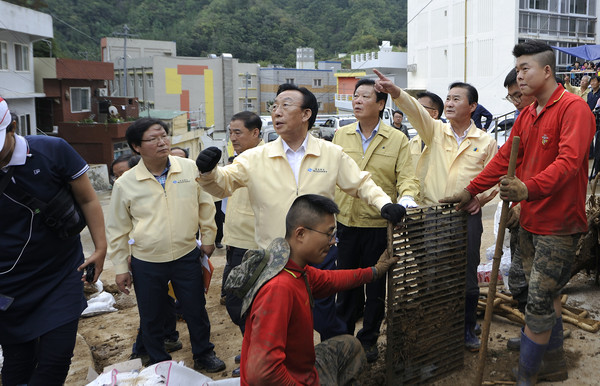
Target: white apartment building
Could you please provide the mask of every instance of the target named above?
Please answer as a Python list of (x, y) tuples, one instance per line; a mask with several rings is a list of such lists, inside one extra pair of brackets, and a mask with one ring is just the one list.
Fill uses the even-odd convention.
[(19, 119), (19, 126), (16, 134), (25, 135), (36, 135), (36, 118), (35, 97), (44, 97), (45, 93), (36, 93), (34, 83), (33, 46), (34, 41), (53, 38), (53, 28), (51, 16), (47, 14), (5, 2), (0, 0), (0, 15), (2, 15), (2, 25), (0, 29), (0, 96), (6, 100), (12, 113), (17, 115)]
[[(600, 10), (600, 0), (435, 0), (426, 2), (414, 0), (408, 0), (408, 60), (408, 88), (433, 91), (445, 100), (448, 85), (455, 81), (465, 81), (474, 85), (479, 91), (479, 102), (495, 115), (500, 115), (515, 109), (505, 98), (506, 90), (503, 86), (504, 78), (514, 66), (512, 51), (513, 45), (528, 39), (542, 40), (553, 46), (570, 47), (598, 42), (598, 32), (597, 14)], [(559, 69), (564, 69), (576, 58), (557, 51), (557, 62)]]

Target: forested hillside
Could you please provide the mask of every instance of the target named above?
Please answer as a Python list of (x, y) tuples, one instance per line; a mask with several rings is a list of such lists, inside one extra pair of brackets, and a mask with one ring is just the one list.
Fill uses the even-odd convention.
[[(53, 56), (81, 59), (100, 60), (100, 38), (123, 32), (123, 25), (127, 24), (135, 38), (176, 41), (179, 56), (203, 56), (227, 52), (245, 62), (259, 62), (264, 65), (271, 63), (293, 66), (295, 62), (295, 48), (300, 47), (311, 47), (315, 49), (316, 61), (337, 58), (337, 53), (375, 50), (382, 40), (390, 40), (395, 47), (406, 45), (406, 0), (212, 0), (116, 0), (108, 1), (86, 0), (9, 0), (9, 2), (33, 8), (53, 15), (54, 33)], [(49, 48), (45, 45), (36, 45), (36, 54), (43, 55)]]

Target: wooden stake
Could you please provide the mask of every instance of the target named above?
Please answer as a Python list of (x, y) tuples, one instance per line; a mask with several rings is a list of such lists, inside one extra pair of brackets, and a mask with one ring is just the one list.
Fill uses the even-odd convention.
[[(499, 225), (493, 262), (488, 292), (486, 308), (481, 337), (481, 344), (477, 369), (474, 385), (481, 385), (483, 380), (483, 375), (487, 353), (490, 326), (493, 312), (499, 268), (502, 254), (502, 248), (504, 239), (505, 231), (509, 208), (509, 202), (504, 201), (502, 207), (501, 216)], [(520, 137), (514, 136), (512, 139), (512, 145), (507, 174), (508, 177), (513, 177), (515, 172), (517, 158), (520, 141)]]

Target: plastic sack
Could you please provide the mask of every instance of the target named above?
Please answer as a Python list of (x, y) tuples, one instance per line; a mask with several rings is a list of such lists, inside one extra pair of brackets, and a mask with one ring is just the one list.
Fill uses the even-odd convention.
[(95, 294), (87, 301), (88, 305), (86, 309), (82, 312), (81, 317), (89, 317), (106, 313), (118, 311), (114, 308), (115, 300), (113, 295), (107, 292), (103, 291), (103, 287), (102, 282), (99, 280), (94, 284), (99, 292)]

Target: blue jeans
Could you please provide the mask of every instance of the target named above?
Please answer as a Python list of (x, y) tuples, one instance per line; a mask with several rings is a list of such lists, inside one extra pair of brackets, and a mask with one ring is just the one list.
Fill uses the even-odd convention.
[(201, 264), (199, 260), (201, 253), (197, 247), (190, 252), (177, 260), (161, 263), (153, 263), (140, 260), (132, 256), (131, 264), (140, 318), (140, 325), (143, 332), (142, 336), (144, 345), (152, 363), (172, 359), (163, 346), (165, 318), (172, 317), (172, 313), (164, 306), (168, 290), (168, 281), (171, 281), (175, 294), (183, 309), (183, 314), (189, 331), (194, 360), (213, 351), (214, 346), (210, 341), (210, 323), (205, 306), (206, 302), (203, 285)]
[(4, 361), (2, 371), (2, 386), (8, 386), (26, 384), (30, 386), (42, 385), (44, 386), (63, 385), (68, 373), (75, 344), (79, 318), (65, 324), (31, 341), (17, 344), (6, 344), (2, 346)]

